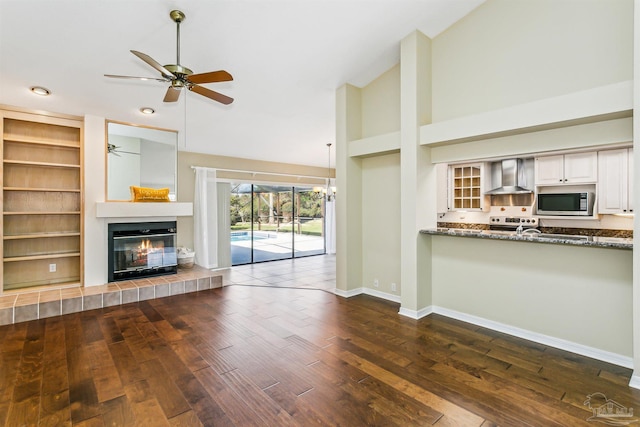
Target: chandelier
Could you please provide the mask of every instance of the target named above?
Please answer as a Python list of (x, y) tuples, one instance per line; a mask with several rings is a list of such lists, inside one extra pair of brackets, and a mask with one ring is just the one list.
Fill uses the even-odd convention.
[(334, 201), (336, 197), (336, 188), (333, 184), (331, 176), (331, 149), (332, 143), (327, 143), (328, 151), (328, 167), (326, 183), (325, 187), (314, 187), (313, 190), (317, 198), (326, 198), (327, 201)]

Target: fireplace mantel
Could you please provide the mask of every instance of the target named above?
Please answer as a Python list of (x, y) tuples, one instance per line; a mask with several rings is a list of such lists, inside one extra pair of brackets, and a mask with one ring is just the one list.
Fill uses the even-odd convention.
[(146, 202), (97, 202), (96, 207), (96, 217), (100, 218), (149, 217), (168, 217), (189, 216), (193, 216), (193, 204), (182, 202), (166, 202), (162, 203)]

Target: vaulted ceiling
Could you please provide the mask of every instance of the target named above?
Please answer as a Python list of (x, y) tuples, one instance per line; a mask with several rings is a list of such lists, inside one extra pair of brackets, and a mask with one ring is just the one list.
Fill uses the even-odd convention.
[[(335, 90), (345, 83), (363, 86), (398, 62), (400, 40), (416, 29), (433, 38), (485, 0), (195, 0), (185, 1), (19, 0), (0, 0), (0, 104), (77, 115), (93, 115), (119, 121), (178, 130), (183, 137), (180, 150), (316, 166), (326, 166), (327, 143), (335, 141)], [(159, 77), (159, 73), (132, 54), (130, 50), (142, 51), (164, 65), (176, 63), (176, 25), (168, 15), (173, 8), (181, 10), (187, 15), (180, 28), (181, 34), (180, 63), (197, 73), (223, 69), (233, 74), (234, 81), (203, 85), (236, 99), (231, 105), (223, 105), (191, 92), (183, 93), (177, 103), (162, 103), (168, 84), (156, 81), (109, 79), (104, 74)], [(50, 97), (38, 97), (28, 91), (34, 85), (46, 87), (53, 93)], [(151, 116), (141, 115), (140, 107), (151, 107), (157, 112)]]

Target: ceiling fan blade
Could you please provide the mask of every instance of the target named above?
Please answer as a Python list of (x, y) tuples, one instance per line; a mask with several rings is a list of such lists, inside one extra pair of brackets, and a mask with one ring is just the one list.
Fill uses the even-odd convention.
[(145, 54), (135, 50), (131, 50), (131, 54), (132, 53), (161, 73), (163, 76), (172, 80), (176, 78), (174, 74), (149, 56)]
[(197, 84), (210, 83), (217, 82), (232, 81), (233, 77), (228, 72), (223, 70), (204, 73), (194, 74), (188, 76), (187, 79), (191, 82)]
[(105, 77), (123, 79), (136, 79), (145, 81), (149, 81), (153, 80), (162, 82), (166, 82), (170, 81), (169, 79), (165, 79), (152, 77), (144, 77), (128, 76), (118, 75), (104, 74)]
[(200, 86), (194, 84), (189, 86), (189, 90), (190, 90), (199, 94), (226, 105), (231, 104), (234, 99), (227, 96)]
[(170, 86), (167, 91), (163, 100), (163, 102), (175, 102), (178, 100), (180, 93), (180, 89), (177, 89), (172, 86)]

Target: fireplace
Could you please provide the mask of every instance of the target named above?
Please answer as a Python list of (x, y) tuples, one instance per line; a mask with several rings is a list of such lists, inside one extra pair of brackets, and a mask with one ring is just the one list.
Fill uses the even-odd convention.
[(177, 273), (176, 232), (176, 221), (160, 222), (112, 223), (108, 225), (108, 282), (136, 279), (154, 276), (173, 274)]

